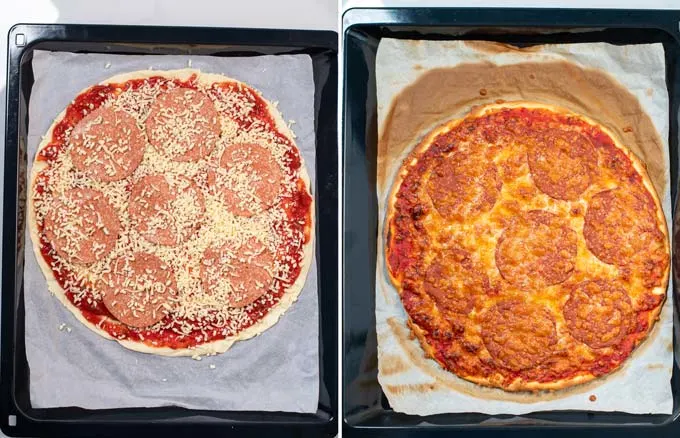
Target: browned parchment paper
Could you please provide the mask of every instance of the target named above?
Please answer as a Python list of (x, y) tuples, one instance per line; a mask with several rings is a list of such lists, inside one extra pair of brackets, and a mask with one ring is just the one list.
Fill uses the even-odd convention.
[[(588, 116), (608, 127), (644, 162), (661, 200), (669, 224), (671, 216), (668, 146), (668, 98), (665, 82), (664, 48), (660, 45), (615, 46), (603, 43), (535, 46), (523, 49), (501, 44), (477, 41), (432, 41), (382, 39), (378, 50), (377, 61), (378, 124), (379, 130), (377, 185), (380, 218), (376, 280), (376, 311), (379, 381), (393, 408), (401, 412), (423, 415), (451, 412), (472, 412), (518, 414), (543, 410), (577, 409), (645, 413), (670, 413), (672, 409), (670, 382), (673, 358), (671, 284), (659, 321), (644, 344), (635, 351), (622, 368), (604, 379), (555, 393), (507, 393), (497, 389), (484, 388), (456, 377), (425, 356), (417, 340), (410, 336), (405, 314), (397, 293), (385, 273), (382, 230), (387, 197), (402, 161), (425, 134), (439, 124), (464, 116), (473, 106), (502, 101), (525, 100), (554, 104)], [(596, 401), (590, 401), (590, 395), (596, 395)]]

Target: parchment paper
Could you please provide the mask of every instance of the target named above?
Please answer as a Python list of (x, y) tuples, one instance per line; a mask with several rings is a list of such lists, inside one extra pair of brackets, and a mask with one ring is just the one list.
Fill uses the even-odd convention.
[[(113, 341), (106, 340), (82, 325), (49, 291), (32, 249), (27, 248), (25, 271), (26, 352), (30, 370), (30, 392), (32, 406), (38, 408), (77, 406), (94, 409), (175, 405), (195, 409), (315, 412), (318, 404), (318, 307), (316, 257), (312, 262), (306, 283), (298, 299), (275, 325), (257, 337), (236, 343), (226, 353), (197, 361), (188, 357), (170, 358), (129, 351)], [(312, 62), (307, 55), (263, 56), (240, 58), (225, 58), (205, 56), (75, 54), (71, 53), (36, 51), (33, 58), (34, 83), (29, 104), (28, 166), (33, 162), (38, 144), (54, 119), (81, 90), (119, 73), (148, 69), (176, 69), (190, 66), (205, 72), (222, 74), (245, 82), (261, 91), (266, 100), (276, 101), (285, 120), (296, 120), (292, 127), (311, 179), (315, 182), (314, 89)]]
[(408, 334), (406, 315), (397, 293), (386, 274), (384, 260), (383, 224), (387, 197), (402, 161), (424, 134), (440, 123), (463, 116), (472, 106), (496, 101), (529, 100), (556, 104), (587, 115), (609, 127), (647, 164), (650, 176), (659, 194), (670, 231), (671, 217), (670, 178), (668, 150), (669, 104), (665, 81), (664, 51), (661, 44), (618, 46), (602, 43), (540, 46), (523, 50), (495, 43), (451, 41), (418, 41), (382, 39), (378, 49), (376, 71), (379, 131), (378, 172), (379, 229), (376, 283), (376, 315), (379, 370), (378, 379), (392, 407), (399, 412), (421, 415), (444, 413), (473, 412), (492, 414), (521, 414), (535, 411), (568, 409), (671, 414), (673, 403), (670, 382), (673, 363), (673, 332), (672, 283), (668, 288), (666, 301), (656, 324), (649, 337), (615, 373), (590, 383), (554, 393), (510, 393), (473, 384), (445, 371), (433, 360), (424, 358), (418, 339)]

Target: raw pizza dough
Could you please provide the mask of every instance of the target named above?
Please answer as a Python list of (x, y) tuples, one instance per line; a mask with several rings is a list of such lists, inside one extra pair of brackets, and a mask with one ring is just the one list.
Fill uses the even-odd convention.
[[(230, 84), (238, 95), (245, 92), (246, 100), (234, 111), (248, 111), (248, 105), (254, 105), (258, 102), (264, 105), (263, 120), (269, 117), (273, 125), (254, 124), (243, 130), (225, 115), (221, 117), (222, 136), (218, 142), (223, 142), (222, 148), (216, 146), (215, 151), (222, 150), (231, 139), (235, 143), (251, 140), (249, 131), (253, 126), (260, 130), (253, 141), (265, 147), (271, 147), (272, 137), (265, 137), (269, 133), (279, 133), (282, 137), (274, 140), (281, 147), (290, 147), (300, 165), (289, 176), (291, 184), (295, 184), (300, 196), (308, 196), (307, 204), (301, 206), (304, 216), (301, 220), (302, 234), (297, 251), (299, 270), (296, 276), (284, 285), (280, 285), (280, 296), (261, 308), (265, 309), (253, 323), (235, 333), (230, 333), (220, 339), (210, 339), (177, 348), (159, 345), (147, 337), (137, 335), (137, 339), (131, 339), (117, 331), (111, 332), (102, 327), (108, 324), (125, 326), (110, 315), (99, 318), (97, 323), (87, 318), (68, 296), (65, 290), (41, 252), (40, 226), (36, 207), (35, 190), (41, 173), (50, 167), (47, 161), (38, 159), (42, 152), (43, 157), (52, 140), (55, 129), (66, 118), (69, 107), (57, 116), (38, 148), (30, 177), (29, 214), (28, 226), (36, 257), (47, 281), (49, 290), (88, 328), (105, 338), (115, 340), (126, 348), (141, 352), (169, 356), (196, 356), (221, 353), (229, 349), (234, 342), (251, 338), (273, 326), (284, 313), (296, 300), (304, 284), (312, 258), (315, 228), (314, 201), (311, 192), (311, 186), (304, 162), (294, 141), (295, 136), (274, 105), (260, 96), (259, 92), (242, 82), (222, 75), (202, 73), (194, 69), (164, 71), (139, 71), (117, 75), (97, 85), (107, 87), (137, 81), (141, 82), (151, 78), (162, 77), (161, 83), (170, 82), (190, 84), (200, 91), (205, 91), (215, 84)], [(155, 325), (141, 329), (122, 327), (128, 331), (153, 330), (159, 328)], [(271, 289), (261, 297), (261, 301), (268, 299)], [(77, 95), (81, 96), (94, 88), (89, 87)], [(228, 102), (224, 108), (233, 109), (233, 105)], [(126, 92), (123, 86), (114, 93)], [(147, 143), (145, 154), (153, 147)], [(225, 138), (226, 132), (234, 138)], [(86, 111), (98, 109), (89, 107)], [(119, 98), (117, 93), (112, 100)], [(297, 205), (293, 200), (291, 205)]]

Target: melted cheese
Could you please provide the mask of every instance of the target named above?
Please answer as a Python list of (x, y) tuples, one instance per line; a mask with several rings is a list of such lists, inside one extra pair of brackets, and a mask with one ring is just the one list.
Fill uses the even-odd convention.
[[(591, 279), (620, 279), (623, 268), (602, 262), (588, 249), (583, 233), (586, 212), (590, 201), (597, 193), (622, 186), (620, 176), (605, 168), (599, 168), (588, 187), (577, 200), (571, 201), (555, 199), (540, 191), (534, 183), (526, 159), (526, 153), (522, 144), (509, 144), (495, 150), (491, 157), (499, 172), (498, 178), (502, 179), (502, 171), (504, 164), (513, 170), (512, 176), (505, 179), (493, 208), (489, 211), (467, 218), (461, 222), (448, 220), (439, 213), (427, 192), (427, 182), (432, 174), (432, 165), (421, 178), (425, 183), (419, 186), (417, 196), (426, 213), (420, 220), (430, 238), (424, 254), (423, 265), (428, 266), (442, 249), (454, 242), (472, 253), (474, 261), (489, 278), (491, 288), (500, 291), (500, 295), (485, 297), (483, 305), (472, 310), (466, 317), (475, 323), (466, 326), (465, 339), (472, 345), (482, 345), (481, 330), (481, 315), (497, 301), (513, 297), (545, 306), (555, 318), (558, 343), (556, 350), (569, 349), (579, 358), (594, 359), (598, 356), (586, 345), (575, 341), (570, 337), (562, 309), (569, 295), (562, 283), (534, 290), (526, 290), (515, 286), (502, 278), (496, 262), (496, 250), (499, 239), (509, 218), (531, 210), (542, 210), (558, 215), (577, 236), (577, 251), (574, 268), (567, 282), (572, 284)], [(626, 288), (633, 303), (647, 291), (640, 276), (633, 276)], [(465, 290), (464, 278), (448, 278), (451, 288), (455, 290)], [(413, 157), (404, 167), (414, 167), (419, 163), (419, 157)], [(441, 318), (441, 313), (434, 304), (430, 309), (437, 319)], [(480, 356), (490, 358), (485, 350), (481, 350)], [(470, 146), (461, 142), (456, 147), (463, 148)]]

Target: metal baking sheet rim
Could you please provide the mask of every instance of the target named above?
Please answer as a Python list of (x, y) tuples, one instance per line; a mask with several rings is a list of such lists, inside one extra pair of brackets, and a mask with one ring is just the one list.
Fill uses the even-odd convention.
[[(21, 169), (26, 167), (25, 149), (27, 114), (24, 75), (32, 75), (32, 70), (23, 72), (27, 56), (35, 49), (44, 47), (48, 50), (81, 51), (107, 53), (175, 53), (228, 55), (233, 52), (252, 55), (295, 52), (310, 54), (314, 67), (317, 169), (326, 174), (317, 184), (317, 242), (323, 240), (330, 248), (325, 263), (318, 261), (319, 271), (335, 268), (331, 241), (337, 230), (337, 203), (331, 202), (337, 194), (337, 173), (331, 171), (337, 163), (335, 144), (337, 134), (335, 113), (329, 115), (324, 106), (335, 108), (337, 95), (329, 86), (337, 85), (337, 33), (330, 31), (263, 29), (207, 28), (97, 25), (17, 24), (8, 33), (7, 105), (4, 189), (2, 301), (1, 368), (0, 426), (6, 434), (14, 436), (36, 436), (39, 430), (49, 430), (68, 435), (77, 435), (98, 430), (104, 435), (118, 436), (123, 432), (135, 435), (150, 431), (167, 430), (171, 434), (180, 433), (184, 427), (193, 432), (196, 427), (214, 431), (228, 428), (237, 434), (270, 431), (293, 436), (303, 432), (315, 436), (333, 436), (337, 431), (337, 360), (332, 347), (337, 341), (337, 317), (333, 309), (337, 309), (335, 276), (326, 274), (319, 281), (321, 372), (320, 403), (316, 414), (302, 414), (214, 411), (194, 411), (175, 407), (142, 409), (88, 410), (77, 408), (34, 410), (16, 395), (27, 382), (29, 370), (25, 368), (26, 358), (16, 356), (23, 351), (22, 309), (23, 233), (21, 210), (25, 196)], [(321, 205), (322, 194), (331, 199)]]
[[(348, 215), (346, 194), (344, 192), (348, 178), (346, 171), (349, 142), (348, 115), (354, 112), (348, 106), (347, 78), (348, 52), (348, 34), (361, 26), (371, 26), (378, 36), (377, 41), (393, 30), (388, 28), (406, 27), (412, 32), (426, 28), (440, 38), (447, 28), (471, 27), (475, 28), (488, 27), (502, 28), (523, 27), (546, 27), (546, 13), (551, 13), (551, 25), (563, 28), (570, 28), (578, 32), (598, 31), (606, 29), (650, 28), (660, 30), (671, 36), (676, 46), (680, 49), (680, 11), (580, 10), (501, 8), (476, 9), (466, 8), (354, 8), (344, 11), (341, 30), (344, 44), (343, 68), (342, 134), (342, 168), (343, 194), (341, 212), (343, 219), (342, 228), (343, 236), (348, 233), (344, 220)], [(402, 424), (394, 418), (390, 426), (371, 425), (351, 424), (343, 411), (344, 426), (356, 430), (364, 430), (383, 427), (393, 429), (416, 427), (421, 430), (468, 427), (490, 428), (514, 425), (504, 420), (497, 424), (486, 424), (476, 423), (467, 425), (455, 424), (429, 423), (426, 419), (438, 416), (421, 417), (398, 414), (411, 420)], [(554, 422), (526, 418), (526, 415), (540, 416), (540, 412), (512, 417), (524, 427), (604, 427), (620, 425), (641, 426), (662, 426), (680, 420), (680, 406), (676, 400), (673, 413), (659, 423), (620, 422), (606, 423), (592, 423)], [(674, 340), (675, 358), (674, 379), (680, 378), (680, 327), (677, 320), (680, 310), (680, 292), (676, 285), (674, 313)], [(341, 251), (343, 270), (342, 274), (343, 312), (348, 309), (347, 287), (345, 283), (348, 271), (345, 240)], [(678, 186), (677, 173), (678, 162), (677, 151), (673, 152), (673, 144), (670, 144), (671, 168), (675, 168), (676, 184), (670, 188), (676, 192), (671, 201), (676, 202)], [(680, 239), (680, 218), (674, 210), (679, 207), (673, 205), (673, 248), (676, 233)], [(343, 359), (347, 355), (347, 340), (348, 330), (343, 317)], [(669, 138), (678, 137), (678, 121), (671, 118)], [(676, 88), (675, 97), (670, 95), (671, 109), (678, 109), (680, 97)], [(628, 419), (646, 417), (650, 415), (620, 414)], [(425, 23), (436, 10), (438, 21)], [(680, 391), (680, 381), (673, 388), (675, 399)], [(364, 38), (363, 45), (374, 44), (369, 38)], [(369, 78), (376, 67), (367, 66)], [(374, 114), (367, 115), (360, 121), (367, 122)], [(676, 261), (672, 267), (677, 284)], [(464, 416), (468, 414), (442, 414), (446, 416)], [(622, 23), (622, 17), (631, 18), (630, 22)], [(674, 85), (680, 87), (677, 72)], [(442, 39), (454, 39), (462, 37), (458, 35)], [(513, 18), (518, 19), (513, 24), (507, 22)], [(589, 415), (601, 413), (581, 411)], [(347, 370), (344, 359), (343, 370)], [(486, 416), (493, 419), (499, 416)], [(582, 19), (584, 13), (588, 20)], [(560, 412), (548, 411), (548, 414)], [(408, 21), (415, 15), (415, 20)], [(347, 393), (343, 397), (346, 401)]]

